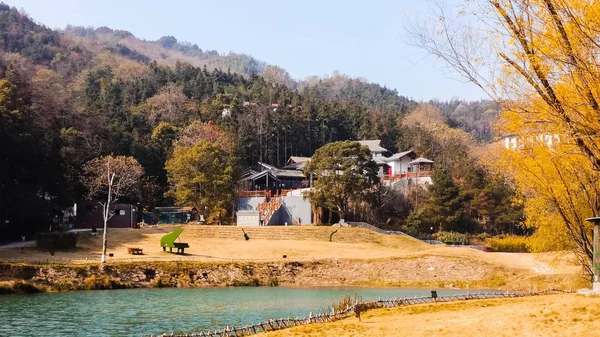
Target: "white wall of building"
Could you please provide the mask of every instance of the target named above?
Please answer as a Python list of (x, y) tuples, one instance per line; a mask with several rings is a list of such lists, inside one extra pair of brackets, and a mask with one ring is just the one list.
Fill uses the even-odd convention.
[(392, 175), (394, 175), (407, 172), (409, 167), (408, 163), (412, 161), (413, 159), (409, 156), (405, 156), (401, 158), (400, 159), (388, 162), (388, 164), (392, 169)]
[(506, 149), (518, 149), (524, 147), (525, 144), (524, 141), (531, 143), (538, 142), (546, 144), (546, 146), (551, 147), (555, 144), (560, 143), (560, 136), (557, 134), (539, 134), (535, 136), (531, 136), (523, 138), (516, 136), (510, 136), (504, 137), (504, 145)]
[(312, 208), (309, 200), (301, 196), (282, 196), (283, 203), (280, 209), (273, 218), (270, 224), (277, 225), (284, 225), (286, 222), (291, 225), (299, 221), (303, 224), (308, 224), (312, 223)]
[(250, 210), (256, 210), (256, 207), (263, 202), (264, 202), (265, 198), (266, 197), (262, 196), (260, 197), (238, 197), (237, 200), (237, 211)]
[[(288, 225), (292, 225), (300, 220), (301, 224), (308, 224), (312, 223), (312, 209), (309, 200), (304, 198), (302, 192), (309, 190), (307, 189), (293, 191), (293, 195), (282, 196), (282, 205), (271, 218), (267, 225), (284, 225), (287, 221)], [(239, 197), (237, 200), (237, 226), (258, 226), (260, 222), (259, 217), (259, 213), (255, 208), (266, 199), (263, 197)]]

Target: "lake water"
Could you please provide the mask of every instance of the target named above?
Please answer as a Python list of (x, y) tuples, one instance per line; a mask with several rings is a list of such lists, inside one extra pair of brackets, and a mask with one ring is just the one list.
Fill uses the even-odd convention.
[[(411, 296), (430, 296), (430, 290), (387, 288), (383, 289), (347, 287), (289, 288), (283, 287), (238, 287), (232, 288), (184, 289), (138, 289), (99, 291), (86, 291), (24, 295), (10, 295), (0, 296), (0, 336), (141, 336), (166, 332), (187, 333), (219, 329), (228, 326), (239, 326), (266, 321), (271, 318), (306, 317), (310, 312), (317, 313), (328, 311), (332, 304), (342, 299), (345, 295), (360, 296), (365, 300)], [(438, 290), (438, 296), (467, 293), (459, 290)]]

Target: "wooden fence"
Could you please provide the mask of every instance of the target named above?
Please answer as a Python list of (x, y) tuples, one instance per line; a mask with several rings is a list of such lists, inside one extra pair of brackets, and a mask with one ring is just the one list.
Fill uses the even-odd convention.
[(239, 337), (248, 336), (271, 331), (289, 328), (296, 326), (317, 323), (331, 322), (348, 317), (354, 314), (356, 308), (360, 306), (362, 311), (377, 308), (389, 308), (431, 303), (504, 298), (509, 298), (567, 293), (573, 293), (569, 291), (551, 289), (546, 291), (525, 293), (505, 292), (478, 293), (433, 297), (409, 297), (390, 299), (381, 299), (374, 301), (356, 303), (345, 310), (339, 312), (323, 313), (315, 315), (310, 314), (309, 317), (301, 318), (289, 318), (271, 319), (265, 322), (239, 327), (228, 326), (221, 330), (210, 332), (203, 332), (181, 335), (173, 334), (151, 335), (150, 337), (230, 337), (234, 336)]

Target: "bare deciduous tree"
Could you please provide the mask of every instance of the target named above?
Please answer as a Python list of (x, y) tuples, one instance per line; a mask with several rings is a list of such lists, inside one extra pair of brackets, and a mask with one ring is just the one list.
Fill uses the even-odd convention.
[(117, 202), (119, 197), (135, 195), (138, 190), (144, 171), (140, 164), (133, 157), (117, 156), (104, 156), (92, 160), (84, 166), (84, 178), (83, 182), (88, 189), (88, 195), (90, 198), (97, 197), (105, 197), (107, 201), (98, 201), (102, 207), (103, 217), (103, 244), (101, 262), (106, 263), (107, 237), (107, 222), (115, 214), (111, 212), (111, 205)]

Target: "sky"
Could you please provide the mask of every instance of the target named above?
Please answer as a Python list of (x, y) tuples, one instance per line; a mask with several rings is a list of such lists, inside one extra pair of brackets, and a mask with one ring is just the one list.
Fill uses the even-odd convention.
[(395, 88), (400, 95), (423, 101), (432, 99), (447, 100), (455, 98), (473, 100), (485, 98), (483, 92), (474, 85), (463, 80), (456, 74), (452, 74), (444, 63), (407, 44), (407, 35), (404, 28), (407, 19), (427, 19), (428, 7), (426, 0), (374, 0), (368, 1), (308, 0), (296, 1), (274, 0), (214, 0), (210, 1), (156, 0), (135, 1), (131, 0), (0, 0), (7, 4), (24, 10), (37, 22), (52, 28), (64, 28), (67, 24), (127, 30), (139, 38), (153, 40), (170, 34), (181, 42), (186, 41), (196, 44), (204, 50), (216, 50), (220, 53), (236, 52), (248, 54), (259, 60), (282, 67), (298, 80), (314, 75), (323, 76), (337, 71), (352, 77), (361, 77), (389, 88)]

